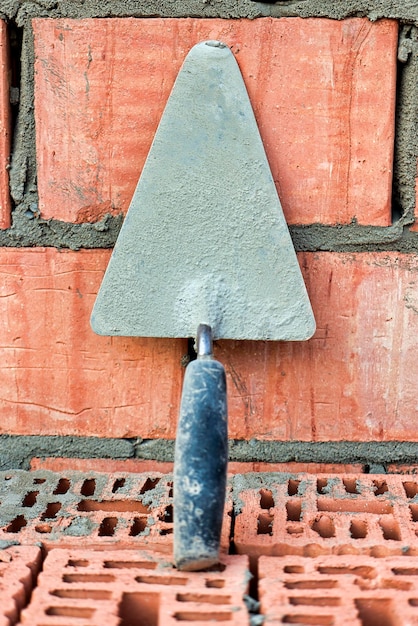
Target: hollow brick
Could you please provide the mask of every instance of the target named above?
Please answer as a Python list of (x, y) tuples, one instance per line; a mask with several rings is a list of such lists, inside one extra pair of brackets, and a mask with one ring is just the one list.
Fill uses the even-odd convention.
[(338, 21), (325, 19), (269, 18), (250, 20), (192, 19), (35, 19), (35, 107), (39, 197), (42, 217), (74, 222), (95, 221), (107, 213), (116, 214), (127, 210), (169, 93), (186, 54), (193, 45), (204, 39), (219, 39), (231, 46), (243, 74), (287, 220), (292, 224), (357, 222), (384, 226), (390, 224), (390, 211), (396, 78), (397, 22), (388, 20), (373, 22), (359, 18)]
[(10, 71), (9, 54), (6, 24), (4, 20), (0, 20), (0, 229), (5, 229), (10, 227), (11, 221), (11, 202), (10, 198), (8, 169), (10, 162), (11, 138), (11, 121), (10, 98)]
[[(413, 417), (416, 413), (416, 381), (418, 377), (418, 303), (416, 285), (418, 261), (413, 254), (375, 253), (299, 253), (299, 259), (317, 323), (317, 332), (308, 342), (217, 341), (214, 354), (225, 366), (228, 381), (229, 435), (231, 439), (245, 439), (321, 441), (417, 441), (418, 436)], [(183, 372), (182, 357), (188, 353), (186, 340), (99, 337), (90, 330), (89, 316), (110, 254), (109, 250), (59, 251), (51, 248), (23, 249), (2, 248), (0, 252), (0, 415), (0, 433), (29, 435), (70, 435), (110, 437), (175, 438)]]
[(276, 557), (260, 557), (259, 562), (259, 589), (261, 608), (265, 624), (281, 624), (286, 623), (330, 625), (335, 626), (362, 626), (375, 624), (392, 626), (403, 624), (418, 625), (418, 557), (381, 558), (377, 559), (364, 556), (343, 556), (322, 556), (315, 558), (306, 558), (294, 556)]
[(17, 621), (21, 611), (28, 601), (37, 575), (41, 564), (41, 551), (39, 547), (31, 546), (14, 546), (0, 551), (0, 626), (13, 626)]
[(47, 557), (29, 606), (22, 613), (21, 624), (33, 626), (55, 626), (62, 623), (71, 626), (81, 623), (85, 626), (101, 625), (114, 626), (146, 624), (150, 626), (173, 626), (183, 620), (192, 626), (201, 626), (211, 620), (232, 626), (244, 626), (249, 624), (248, 615), (242, 598), (248, 587), (248, 559), (244, 556), (223, 556), (220, 568), (207, 572), (180, 572), (172, 567), (166, 559), (151, 552), (127, 550), (119, 551), (69, 550), (53, 549)]

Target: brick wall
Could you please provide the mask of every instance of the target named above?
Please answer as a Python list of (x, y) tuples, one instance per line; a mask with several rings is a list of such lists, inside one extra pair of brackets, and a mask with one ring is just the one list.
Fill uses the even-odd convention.
[[(177, 8), (150, 3), (127, 14), (115, 1), (104, 15), (91, 2), (49, 10), (23, 3), (20, 11), (4, 7), (0, 33), (0, 164), (0, 277), (0, 434), (17, 436), (41, 436), (81, 437), (67, 453), (78, 457), (82, 438), (174, 439), (187, 345), (185, 340), (98, 337), (91, 331), (88, 318), (120, 225), (130, 200), (170, 90), (186, 53), (195, 43), (205, 39), (222, 39), (232, 48), (247, 87), (317, 320), (315, 337), (304, 343), (218, 341), (215, 354), (225, 365), (228, 379), (231, 440), (274, 442), (417, 442), (418, 405), (416, 400), (418, 316), (418, 236), (414, 225), (417, 165), (418, 43), (411, 2), (389, 15), (376, 14), (373, 1), (363, 17), (352, 17), (306, 2), (309, 15), (247, 1), (238, 10), (233, 3), (179, 3)], [(20, 28), (23, 40), (19, 112), (13, 123), (13, 149), (9, 100), (10, 66), (8, 39)], [(9, 188), (7, 165), (12, 156)], [(58, 454), (51, 443), (50, 456)]]

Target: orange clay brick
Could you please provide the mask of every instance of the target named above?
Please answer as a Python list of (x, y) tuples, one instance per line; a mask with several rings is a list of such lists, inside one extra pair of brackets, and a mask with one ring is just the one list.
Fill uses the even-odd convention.
[(38, 181), (41, 216), (72, 222), (95, 221), (107, 213), (126, 212), (164, 107), (177, 74), (187, 53), (194, 44), (206, 39), (218, 39), (227, 43), (235, 54), (249, 93), (287, 220), (292, 224), (357, 222), (384, 226), (390, 224), (390, 213), (396, 77), (397, 22), (388, 20), (373, 22), (359, 18), (338, 21), (325, 19), (269, 18), (250, 20), (194, 19), (37, 19), (33, 21), (35, 40), (35, 108), (37, 139)]
[(283, 556), (289, 554), (310, 557), (328, 554), (344, 555), (351, 554), (381, 557), (396, 555), (418, 556), (418, 506), (416, 497), (418, 493), (418, 476), (362, 475), (349, 474), (345, 475), (319, 474), (315, 476), (307, 474), (293, 475), (272, 473), (236, 476), (233, 483), (233, 499), (236, 510), (234, 533), (234, 545), (237, 552), (255, 558), (260, 555)]
[[(355, 441), (418, 441), (418, 432), (412, 417), (417, 413), (416, 384), (418, 377), (418, 293), (416, 288), (418, 260), (415, 255), (393, 253), (299, 253), (299, 259), (317, 322), (317, 332), (308, 342), (286, 342), (218, 341), (215, 346), (215, 355), (225, 366), (228, 380), (229, 436), (234, 439), (326, 441), (350, 440)], [(60, 251), (53, 249), (4, 249), (0, 250), (0, 431), (9, 434), (74, 435), (112, 437), (175, 438), (183, 372), (182, 357), (188, 350), (184, 340), (99, 337), (90, 330), (89, 316), (110, 254), (108, 250)]]
[[(152, 472), (171, 473), (173, 469), (173, 463), (152, 460), (130, 459), (123, 460), (103, 459), (94, 459), (62, 458), (49, 457), (45, 458), (32, 458), (30, 467), (32, 471), (42, 469), (57, 472), (72, 470), (84, 472), (88, 471), (107, 472), (111, 473), (118, 472)], [(228, 475), (234, 475), (240, 473), (256, 472), (327, 473), (362, 473), (365, 466), (358, 464), (296, 463), (298, 462), (280, 463), (252, 462), (228, 462)]]
[(8, 169), (10, 160), (11, 138), (11, 121), (10, 98), (10, 76), (9, 55), (6, 23), (0, 19), (0, 229), (5, 229), (10, 227), (11, 221), (11, 203), (10, 198)]
[(39, 547), (31, 546), (14, 546), (0, 551), (0, 626), (12, 626), (17, 622), (20, 612), (29, 599), (35, 579), (40, 568), (41, 560), (41, 551)]
[(264, 624), (269, 625), (288, 623), (328, 626), (386, 626), (404, 625), (412, 626), (418, 624), (418, 557), (382, 558), (378, 559), (362, 556), (343, 556), (323, 556), (312, 559), (294, 556), (278, 557), (261, 557), (259, 561), (259, 593)]
[[(173, 525), (173, 489), (172, 476), (156, 472), (139, 474), (132, 474), (119, 472), (114, 474), (103, 473), (66, 471), (58, 474), (46, 471), (26, 472), (18, 471), (0, 472), (0, 500), (2, 504), (0, 531), (0, 540), (15, 541), (26, 545), (40, 542), (47, 551), (56, 547), (75, 547), (109, 549), (146, 548), (166, 553), (172, 553)], [(228, 552), (230, 540), (231, 500), (228, 491), (221, 542), (223, 553)]]
[(245, 556), (224, 556), (217, 571), (184, 573), (174, 569), (167, 560), (150, 552), (125, 550), (119, 551), (67, 550), (55, 549), (48, 554), (39, 581), (28, 608), (22, 612), (21, 624), (31, 626), (56, 626), (60, 625), (107, 626), (177, 626), (179, 622), (186, 622), (192, 626), (202, 626), (210, 621), (231, 626), (249, 626), (249, 620), (243, 597), (247, 590), (249, 577), (248, 560)]

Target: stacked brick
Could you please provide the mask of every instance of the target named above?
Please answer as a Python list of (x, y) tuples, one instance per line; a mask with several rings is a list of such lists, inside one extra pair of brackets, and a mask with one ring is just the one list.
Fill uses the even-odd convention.
[(41, 551), (39, 547), (31, 546), (13, 546), (0, 551), (0, 626), (13, 626), (17, 623), (21, 610), (28, 602), (41, 565)]

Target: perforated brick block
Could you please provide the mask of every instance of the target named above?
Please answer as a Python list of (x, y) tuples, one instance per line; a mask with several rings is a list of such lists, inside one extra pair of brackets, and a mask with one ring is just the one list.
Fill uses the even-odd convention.
[(237, 552), (255, 557), (261, 555), (275, 555), (280, 556), (288, 554), (313, 557), (328, 554), (355, 554), (382, 557), (394, 555), (418, 556), (418, 476), (364, 475), (337, 475), (327, 474), (317, 475), (255, 474), (238, 476), (234, 479), (233, 496), (236, 513), (234, 531), (234, 544)]
[(121, 551), (66, 550), (54, 549), (48, 555), (29, 606), (22, 613), (21, 624), (32, 626), (176, 626), (183, 622), (195, 626), (201, 626), (210, 622), (232, 626), (245, 626), (249, 624), (248, 615), (242, 597), (247, 591), (249, 578), (248, 559), (243, 556), (224, 556), (219, 567), (210, 571), (197, 573), (184, 573), (174, 569), (167, 560), (150, 552), (126, 550)]
[(5, 20), (0, 20), (0, 229), (5, 229), (10, 227), (11, 221), (11, 203), (9, 187), (9, 178), (8, 171), (10, 164), (11, 136), (11, 119), (10, 96), (10, 73), (9, 44), (7, 36), (7, 28)]
[[(148, 547), (157, 551), (168, 553), (172, 551), (173, 516), (172, 477), (161, 473), (129, 474), (125, 473), (109, 474), (70, 472), (59, 474), (46, 471), (31, 472), (15, 471), (0, 473), (0, 490), (1, 512), (0, 540), (15, 541), (25, 545), (40, 542), (47, 550), (56, 546), (111, 547), (119, 548)], [(229, 549), (231, 501), (229, 497), (225, 510), (222, 538), (222, 548), (225, 553)]]
[(34, 582), (39, 571), (41, 563), (41, 551), (39, 547), (31, 546), (14, 546), (0, 551), (0, 626), (14, 626), (18, 619), (22, 609), (26, 604), (30, 596)]
[(39, 19), (33, 20), (35, 40), (35, 107), (39, 197), (42, 217), (74, 222), (96, 221), (105, 214), (125, 212), (131, 199), (160, 118), (176, 76), (187, 53), (195, 43), (209, 39), (222, 40), (232, 48), (246, 84), (287, 220), (291, 223), (348, 223), (353, 219), (362, 224), (389, 225), (390, 217), (396, 78), (397, 22), (388, 20), (371, 21), (359, 18), (338, 21), (325, 19), (266, 18), (250, 20), (198, 19)]
[(418, 557), (378, 558), (345, 555), (343, 556), (323, 556), (312, 559), (294, 556), (278, 557), (260, 557), (259, 562), (259, 595), (265, 624), (287, 624), (333, 626), (412, 626), (418, 624)]

